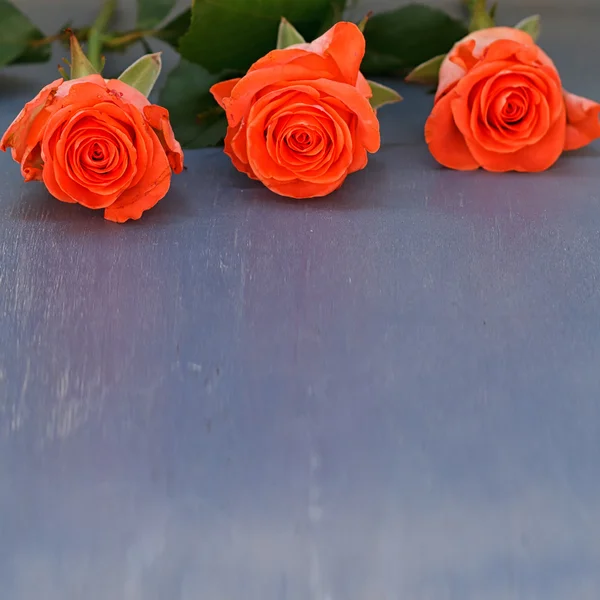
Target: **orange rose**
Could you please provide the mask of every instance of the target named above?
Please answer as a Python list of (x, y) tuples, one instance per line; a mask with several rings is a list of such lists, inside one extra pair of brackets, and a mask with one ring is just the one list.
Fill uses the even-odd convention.
[(271, 190), (281, 195), (296, 198), (325, 196), (340, 187), (348, 174), (364, 168), (367, 163), (367, 152), (376, 152), (380, 146), (379, 125), (375, 112), (370, 105), (371, 89), (359, 69), (365, 50), (365, 40), (357, 25), (341, 22), (310, 44), (300, 44), (271, 52), (254, 64), (243, 78), (226, 81), (212, 87), (211, 92), (227, 114), (228, 130), (225, 140), (225, 150), (238, 170), (263, 183)]
[(442, 65), (434, 108), (425, 126), (425, 137), (432, 154), (438, 162), (447, 167), (460, 170), (484, 169), (497, 172), (512, 171), (537, 172), (547, 169), (554, 164), (564, 150), (573, 150), (584, 146), (600, 136), (600, 104), (565, 92), (556, 68), (548, 56), (538, 47), (527, 33), (516, 29), (497, 27), (474, 32), (456, 44)]
[(90, 75), (69, 81), (57, 80), (44, 88), (35, 99), (27, 104), (0, 140), (0, 149), (12, 148), (12, 157), (20, 163), (24, 181), (43, 180), (50, 193), (61, 201), (80, 204), (93, 209), (105, 209), (104, 218), (117, 222), (140, 218), (143, 212), (154, 206), (169, 190), (172, 169), (177, 174), (183, 170), (183, 154), (170, 126), (168, 112), (163, 108), (151, 104), (141, 92), (118, 80), (105, 80), (99, 75)]

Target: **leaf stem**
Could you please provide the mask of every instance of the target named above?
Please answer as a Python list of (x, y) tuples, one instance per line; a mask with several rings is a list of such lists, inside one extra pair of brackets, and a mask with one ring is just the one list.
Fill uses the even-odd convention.
[(133, 30), (135, 31), (126, 32), (122, 34), (119, 34), (113, 37), (106, 37), (103, 41), (105, 46), (112, 49), (124, 47), (136, 42), (145, 37), (152, 37), (157, 34), (157, 30), (147, 30), (141, 31)]
[[(160, 34), (160, 30), (155, 29), (141, 31), (135, 30), (123, 32), (116, 32), (112, 34), (101, 36), (102, 47), (113, 50), (119, 50), (137, 42), (143, 43), (145, 38), (150, 37), (154, 37)], [(69, 33), (65, 31), (43, 38), (29, 41), (29, 47), (33, 48), (37, 48), (51, 44), (58, 41), (66, 43), (69, 39)], [(82, 42), (88, 41), (90, 36), (90, 28), (82, 28), (74, 32), (78, 40)]]
[[(28, 45), (32, 48), (37, 48), (43, 46), (49, 45), (57, 41), (66, 42), (70, 39), (70, 33), (66, 29), (53, 35), (38, 39), (31, 40)], [(84, 41), (88, 39), (89, 28), (82, 28), (74, 32), (79, 40)]]
[(96, 70), (100, 71), (102, 66), (102, 61), (101, 56), (103, 44), (103, 35), (114, 12), (116, 7), (116, 0), (105, 0), (101, 10), (91, 27), (89, 31), (88, 42), (88, 58)]

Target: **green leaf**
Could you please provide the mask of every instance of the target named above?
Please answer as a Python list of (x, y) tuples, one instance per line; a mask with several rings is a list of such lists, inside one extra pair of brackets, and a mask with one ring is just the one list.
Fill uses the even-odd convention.
[(141, 30), (152, 29), (166, 18), (173, 9), (177, 0), (137, 0), (137, 28)]
[(490, 9), (489, 14), (490, 18), (495, 22), (496, 15), (498, 6), (498, 2), (497, 1), (493, 3)]
[(277, 49), (284, 49), (293, 45), (306, 43), (306, 40), (302, 36), (286, 18), (282, 17), (279, 27), (277, 39)]
[(34, 34), (30, 38), (29, 44), (25, 51), (18, 56), (11, 64), (25, 64), (46, 62), (50, 59), (52, 51), (51, 43), (41, 42), (46, 36), (40, 31), (36, 29)]
[(535, 42), (538, 39), (541, 31), (541, 19), (540, 15), (533, 15), (526, 18), (519, 22), (514, 28), (524, 31), (530, 35)]
[(384, 105), (402, 101), (402, 97), (399, 93), (392, 89), (379, 83), (372, 81), (368, 81), (370, 87), (373, 94), (369, 101), (373, 109), (377, 109)]
[(331, 0), (261, 0), (261, 2), (252, 2), (248, 0), (195, 0), (192, 11), (192, 23), (189, 31), (180, 41), (179, 49), (183, 58), (202, 66), (212, 73), (217, 73), (225, 69), (246, 70), (257, 60), (275, 47), (281, 16), (292, 22), (304, 38), (311, 40), (316, 37), (329, 14)]
[(135, 88), (147, 97), (149, 96), (160, 74), (162, 64), (161, 57), (161, 52), (143, 56), (131, 65), (120, 75), (119, 80)]
[(314, 37), (321, 35), (336, 23), (344, 19), (343, 17), (347, 2), (346, 0), (329, 0), (329, 7), (327, 11), (321, 27)]
[(427, 61), (416, 67), (406, 76), (405, 81), (412, 83), (416, 83), (428, 85), (434, 85), (438, 84), (439, 72), (442, 64), (447, 55), (443, 54), (435, 57)]
[(50, 58), (50, 48), (46, 46), (32, 47), (31, 43), (44, 37), (41, 31), (35, 27), (27, 17), (7, 0), (0, 0), (0, 66), (18, 62), (42, 62)]
[(93, 74), (97, 74), (98, 72), (91, 63), (83, 51), (75, 35), (72, 32), (70, 38), (71, 62), (71, 79), (74, 79), (87, 76)]
[(181, 37), (189, 30), (191, 23), (191, 9), (188, 9), (170, 21), (160, 30), (155, 35), (155, 37), (166, 42), (177, 50)]
[(169, 110), (171, 123), (179, 142), (186, 148), (198, 148), (217, 145), (222, 141), (226, 133), (227, 123), (225, 113), (218, 105), (209, 91), (211, 86), (220, 81), (230, 78), (233, 74), (226, 72), (216, 75), (212, 75), (202, 67), (182, 59), (178, 66), (168, 74), (166, 83), (160, 94), (159, 103)]
[[(9, 64), (26, 64), (47, 62), (50, 58), (52, 49), (50, 44), (43, 43), (43, 44), (29, 46), (26, 50)], [(32, 39), (32, 42), (38, 41), (44, 39), (45, 36), (36, 37)]]
[(58, 67), (58, 70), (64, 81), (68, 81), (70, 80), (70, 76), (69, 75), (64, 68), (60, 64)]
[(92, 66), (98, 73), (102, 73), (103, 64), (102, 53), (104, 40), (103, 39), (105, 32), (114, 14), (118, 0), (104, 0), (99, 13), (89, 30), (87, 45), (87, 56)]
[(494, 19), (488, 11), (486, 6), (487, 4), (487, 0), (474, 0), (471, 9), (471, 19), (469, 27), (469, 31), (475, 31), (495, 27)]
[(361, 68), (365, 73), (379, 75), (403, 73), (438, 55), (448, 52), (454, 44), (468, 34), (467, 28), (459, 21), (454, 19), (442, 11), (425, 5), (411, 4), (389, 12), (377, 14), (370, 18), (364, 31), (367, 43), (367, 52)]

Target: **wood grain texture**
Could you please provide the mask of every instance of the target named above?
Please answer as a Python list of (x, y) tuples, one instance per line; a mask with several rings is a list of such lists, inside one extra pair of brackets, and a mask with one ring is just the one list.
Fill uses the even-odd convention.
[[(459, 174), (437, 169), (422, 141), (422, 127), (433, 97), (413, 87), (401, 86), (405, 102), (381, 111), (384, 147), (342, 190), (322, 201), (282, 201), (235, 171), (218, 149), (190, 152), (168, 198), (139, 222), (119, 227), (94, 213), (52, 200), (39, 184), (23, 184), (10, 156), (0, 155), (0, 594), (6, 600), (416, 600), (597, 599), (600, 595), (600, 404), (600, 145), (572, 154), (544, 175)], [(543, 40), (571, 90), (600, 99), (600, 79), (591, 75), (600, 46), (595, 23), (582, 11), (546, 19)], [(0, 75), (1, 130), (43, 81), (44, 68), (27, 68)]]

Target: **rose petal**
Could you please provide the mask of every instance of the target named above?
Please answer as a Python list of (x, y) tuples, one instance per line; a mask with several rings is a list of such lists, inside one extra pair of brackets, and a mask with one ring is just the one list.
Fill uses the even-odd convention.
[[(42, 178), (51, 194), (61, 201), (80, 203), (91, 208), (107, 208), (107, 218), (122, 222), (130, 218), (138, 218), (144, 210), (154, 205), (167, 191), (170, 183), (171, 165), (177, 173), (183, 168), (181, 149), (172, 131), (166, 110), (152, 106), (140, 92), (117, 80), (105, 80), (98, 74), (66, 82), (59, 80), (48, 86), (30, 103), (26, 106), (2, 139), (2, 149), (10, 146), (21, 161), (25, 179)], [(142, 113), (148, 108), (147, 121)]]
[(254, 72), (260, 70), (265, 71), (274, 67), (279, 67), (283, 65), (294, 65), (316, 73), (323, 72), (327, 72), (331, 78), (341, 81), (347, 82), (339, 67), (333, 58), (327, 55), (320, 55), (309, 50), (309, 44), (299, 44), (285, 49), (273, 50), (253, 64), (248, 71), (248, 73)]
[(346, 22), (339, 22), (310, 44), (307, 49), (322, 56), (329, 56), (333, 58), (346, 82), (352, 85), (356, 85), (360, 67), (365, 53), (365, 37), (354, 23)]
[(356, 84), (356, 87), (361, 94), (368, 99), (373, 97), (373, 92), (371, 88), (367, 79), (359, 72)]
[(78, 203), (78, 200), (72, 197), (61, 188), (57, 182), (54, 172), (54, 164), (51, 158), (45, 161), (45, 163), (42, 175), (43, 175), (43, 181), (49, 193), (55, 198), (63, 202), (70, 203)]
[(74, 87), (80, 88), (79, 91), (86, 90), (94, 92), (96, 86), (106, 90), (106, 84), (104, 78), (98, 74), (93, 74), (91, 75), (66, 81), (61, 84), (60, 88), (56, 95), (59, 98), (63, 99), (71, 93)]
[(289, 182), (282, 182), (275, 180), (262, 180), (262, 183), (273, 192), (282, 196), (298, 199), (305, 199), (325, 196), (340, 188), (346, 178), (346, 174), (338, 180), (327, 184), (296, 180)]
[(135, 106), (140, 112), (143, 112), (145, 108), (151, 104), (147, 97), (138, 90), (127, 84), (117, 79), (112, 79), (104, 81), (108, 90), (127, 104)]
[[(123, 102), (120, 97), (94, 82), (71, 86), (68, 94), (62, 98), (63, 107), (55, 112), (48, 122), (42, 148), (42, 158), (51, 165), (48, 175), (44, 167), (44, 181), (52, 194), (62, 200), (76, 201), (90, 208), (105, 208), (115, 201), (126, 188), (136, 186), (145, 175), (149, 164), (152, 164), (154, 151), (152, 138), (156, 136), (148, 125), (138, 109), (133, 105)], [(90, 185), (90, 181), (80, 180), (75, 170), (67, 168), (66, 157), (66, 144), (69, 139), (71, 129), (81, 119), (86, 120), (87, 126), (97, 127), (119, 137), (121, 143), (126, 146), (128, 156), (121, 159), (128, 161), (127, 170), (121, 178), (116, 180), (106, 179), (106, 184)], [(167, 157), (161, 147), (160, 152)]]
[(357, 131), (358, 143), (362, 144), (368, 152), (373, 153), (379, 151), (380, 143), (379, 122), (375, 112), (366, 98), (360, 94), (356, 88), (342, 83), (321, 79), (311, 82), (315, 88), (333, 98), (343, 103), (350, 111), (356, 115), (357, 123)]
[[(104, 196), (111, 195), (128, 186), (135, 174), (136, 152), (130, 140), (121, 134), (105, 131), (99, 131), (91, 138), (89, 129), (83, 127), (75, 131), (69, 136), (70, 140), (65, 151), (67, 167), (66, 173), (92, 193)], [(93, 164), (89, 166), (89, 162), (83, 154), (90, 144), (104, 142), (112, 148), (112, 168), (99, 170)]]
[(224, 81), (223, 81), (213, 85), (210, 89), (210, 92), (213, 96), (219, 105), (224, 109), (226, 108), (224, 100), (230, 97), (233, 89), (237, 84), (241, 78), (236, 78)]
[(298, 44), (282, 49), (276, 49), (269, 52), (264, 56), (259, 59), (248, 68), (248, 73), (262, 69), (266, 69), (291, 63), (291, 62), (308, 57), (313, 53), (308, 50), (309, 44)]
[(247, 128), (245, 125), (237, 128), (231, 128), (228, 130), (228, 134), (225, 139), (225, 151), (227, 154), (229, 149), (237, 158), (242, 166), (243, 172), (252, 171), (248, 164), (248, 157), (246, 144)]
[[(339, 22), (318, 38), (311, 43), (297, 44), (284, 49), (273, 50), (253, 64), (248, 72), (296, 63), (300, 66), (317, 71), (328, 70), (331, 78), (352, 85), (357, 85), (360, 65), (365, 53), (365, 38), (356, 25), (350, 22)], [(311, 61), (311, 54), (313, 58), (319, 57), (322, 61)]]
[(166, 153), (170, 164), (173, 171), (177, 174), (183, 172), (183, 152), (179, 143), (176, 139), (169, 119), (169, 113), (165, 108), (154, 105), (149, 105), (144, 108), (143, 113), (150, 125), (158, 136), (162, 146)]
[(464, 137), (454, 120), (452, 108), (452, 104), (456, 99), (456, 93), (452, 92), (439, 100), (435, 105), (425, 125), (425, 139), (434, 158), (442, 165), (452, 169), (461, 170), (475, 170), (480, 166), (469, 150)]
[(447, 58), (450, 62), (460, 67), (465, 73), (472, 69), (479, 61), (473, 54), (476, 44), (475, 40), (471, 40), (457, 45), (455, 51)]
[(450, 53), (451, 56), (457, 50), (459, 45), (473, 41), (475, 42), (475, 46), (473, 50), (473, 55), (477, 58), (481, 58), (488, 47), (495, 42), (500, 41), (508, 41), (515, 42), (522, 46), (536, 46), (533, 38), (527, 33), (521, 30), (509, 27), (494, 27), (479, 30), (472, 32), (454, 46)]
[(513, 153), (504, 153), (490, 152), (473, 140), (465, 140), (473, 156), (485, 170), (496, 172), (506, 172), (510, 171), (527, 172), (540, 172), (548, 169), (556, 162), (562, 153), (566, 124), (564, 119), (558, 119), (550, 128), (546, 136), (535, 144), (526, 146)]
[[(253, 172), (261, 179), (275, 179), (281, 181), (291, 181), (297, 178), (302, 180), (328, 182), (338, 179), (348, 168), (352, 161), (353, 142), (347, 124), (337, 111), (337, 106), (328, 104), (326, 99), (319, 101), (319, 92), (307, 85), (298, 85), (274, 91), (264, 96), (253, 105), (248, 118), (247, 141), (248, 159)], [(327, 134), (336, 150), (334, 154), (323, 154), (306, 162), (300, 167), (289, 161), (282, 162), (280, 158), (281, 154), (269, 150), (269, 123), (278, 122), (280, 118), (285, 120), (286, 127), (325, 127), (324, 133), (332, 124), (337, 132), (334, 139), (333, 132)], [(340, 103), (343, 113), (349, 114), (345, 105)], [(276, 135), (282, 136), (285, 132), (279, 127)]]
[(243, 78), (214, 86), (211, 90), (218, 103), (225, 109), (228, 121), (225, 149), (237, 169), (259, 179), (275, 192), (292, 197), (310, 197), (324, 195), (339, 187), (348, 173), (365, 167), (368, 153), (377, 151), (380, 145), (379, 122), (368, 100), (372, 95), (371, 87), (359, 70), (365, 49), (364, 37), (356, 25), (349, 23), (339, 23), (311, 44), (297, 44), (285, 49), (272, 51), (254, 63)]
[(584, 147), (596, 139), (600, 138), (600, 104), (591, 100), (564, 91), (564, 99), (567, 116), (567, 123), (564, 150), (570, 151)]
[(123, 192), (119, 198), (111, 205), (105, 209), (104, 216), (107, 220), (122, 223), (130, 219), (136, 220), (140, 218), (143, 212), (151, 208), (166, 195), (170, 187), (171, 175), (171, 167), (158, 137), (151, 129), (149, 133), (153, 145), (152, 162), (148, 164), (139, 183)]
[[(229, 126), (235, 127), (246, 117), (250, 110), (252, 102), (257, 93), (274, 84), (282, 85), (287, 82), (304, 83), (315, 86), (311, 80), (329, 76), (328, 71), (317, 72), (300, 65), (293, 64), (278, 65), (268, 69), (250, 72), (235, 85), (228, 100), (224, 102), (228, 120)], [(352, 89), (357, 90), (352, 86), (347, 86)]]
[[(475, 31), (456, 43), (443, 62), (440, 68), (438, 88), (435, 96), (436, 101), (451, 89), (468, 71), (465, 64), (456, 64), (455, 59), (462, 53), (468, 52), (476, 59), (480, 59), (483, 55), (488, 46), (499, 40), (509, 40), (527, 46), (536, 45), (529, 34), (517, 29), (505, 27), (496, 27)], [(541, 53), (542, 59), (549, 64), (553, 66), (552, 62), (545, 54)]]
[[(146, 154), (142, 132), (135, 136), (129, 128), (133, 123), (122, 109), (109, 102), (97, 103), (95, 108), (81, 109), (73, 114), (74, 106), (68, 106), (56, 112), (49, 121), (42, 146), (42, 156), (45, 162), (44, 181), (52, 194), (60, 199), (67, 197), (89, 208), (95, 209), (107, 207), (119, 197), (123, 190), (139, 181), (146, 167)], [(67, 144), (74, 130), (81, 126), (86, 127), (92, 126), (92, 135), (95, 128), (99, 128), (111, 137), (116, 135), (122, 148), (126, 148), (127, 156), (122, 156), (121, 160), (126, 160), (128, 165), (122, 176), (116, 179), (106, 178), (106, 183), (91, 184), (89, 180), (80, 177), (78, 170), (68, 163)], [(140, 115), (140, 125), (143, 132), (144, 125)], [(56, 187), (60, 188), (62, 193), (57, 192)], [(133, 107), (134, 114), (139, 112)], [(46, 170), (54, 172), (46, 174)]]
[(23, 155), (27, 147), (27, 138), (30, 130), (36, 118), (48, 103), (52, 101), (63, 80), (59, 78), (43, 88), (35, 98), (26, 104), (7, 130), (0, 141), (0, 150), (5, 151), (8, 147), (12, 148), (12, 156), (15, 161), (20, 163)]
[(12, 148), (12, 159), (21, 164), (21, 172), (25, 181), (42, 180), (43, 161), (41, 155), (40, 141), (45, 125), (51, 114), (51, 109), (57, 91), (63, 80), (59, 79), (44, 87), (36, 97), (26, 105), (5, 133), (0, 142), (0, 150), (6, 151), (8, 147)]

